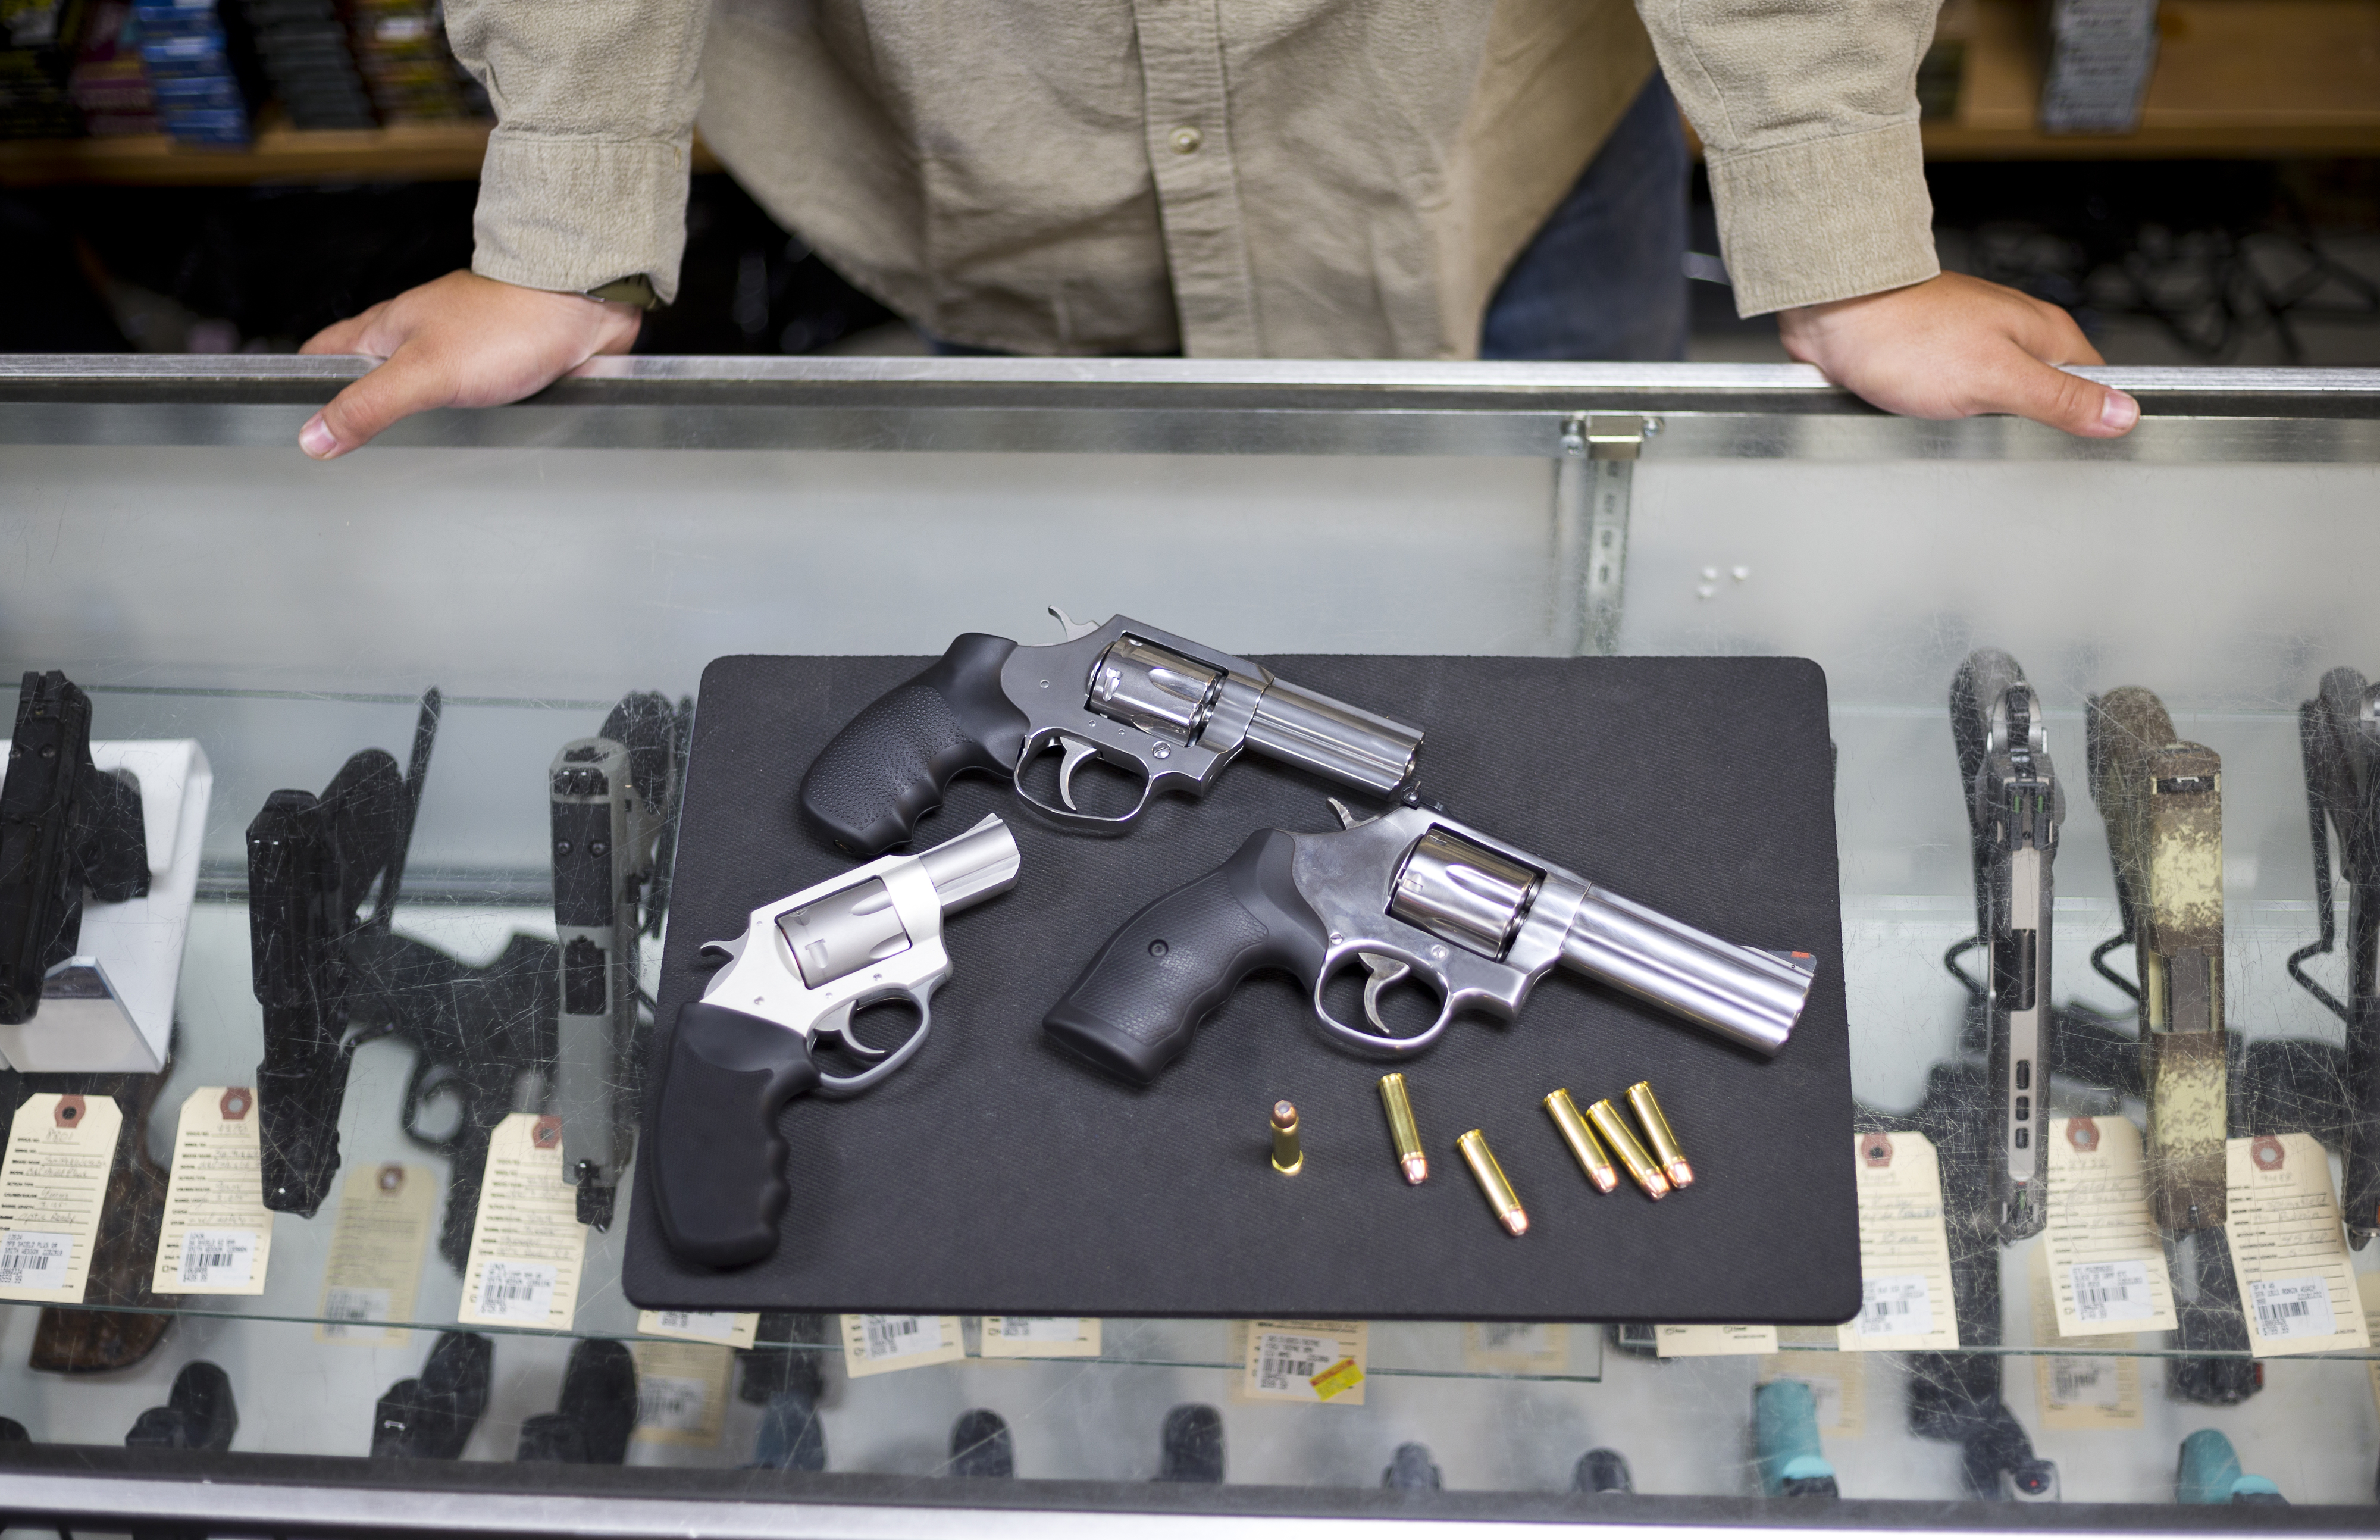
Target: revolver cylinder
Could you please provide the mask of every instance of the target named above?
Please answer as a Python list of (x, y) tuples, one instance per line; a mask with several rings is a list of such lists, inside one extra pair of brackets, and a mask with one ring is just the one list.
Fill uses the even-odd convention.
[(1394, 917), (1485, 955), (1501, 958), (1543, 883), (1543, 874), (1512, 861), (1498, 853), (1435, 827), (1415, 843), (1396, 873), (1389, 911)]
[(1173, 651), (1126, 634), (1110, 646), (1093, 665), (1088, 697), (1098, 709), (1148, 733), (1183, 745), (1195, 741), (1207, 723), (1220, 696), (1224, 673)]

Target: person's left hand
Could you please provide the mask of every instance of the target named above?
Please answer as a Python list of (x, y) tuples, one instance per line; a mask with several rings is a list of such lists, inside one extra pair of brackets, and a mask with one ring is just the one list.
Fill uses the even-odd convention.
[(1945, 273), (1916, 285), (1779, 312), (1779, 336), (1794, 359), (1815, 365), (1831, 380), (1888, 412), (1943, 420), (1986, 413), (2010, 413), (2083, 437), (2112, 438), (2129, 432), (2140, 417), (2139, 405), (2126, 394), (2077, 376), (2059, 366), (2104, 363), (2065, 310), (2012, 289), (1962, 274)]

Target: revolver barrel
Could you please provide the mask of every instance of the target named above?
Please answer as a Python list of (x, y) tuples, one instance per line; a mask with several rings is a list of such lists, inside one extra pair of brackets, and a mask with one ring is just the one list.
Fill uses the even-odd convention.
[(1277, 678), (1265, 690), (1247, 726), (1245, 741), (1250, 748), (1341, 782), (1385, 794), (1403, 785), (1412, 774), (1424, 734), (1418, 731)]
[(1002, 820), (989, 816), (965, 833), (917, 855), (917, 858), (935, 888), (945, 916), (1008, 890), (1015, 882), (1021, 860), (1013, 833)]
[(1562, 958), (1571, 967), (1624, 988), (1764, 1055), (1773, 1055), (1784, 1047), (1803, 1010), (1814, 979), (1815, 962), (1803, 953), (1779, 955), (1725, 941), (1633, 901), (1590, 886), (1562, 942)]

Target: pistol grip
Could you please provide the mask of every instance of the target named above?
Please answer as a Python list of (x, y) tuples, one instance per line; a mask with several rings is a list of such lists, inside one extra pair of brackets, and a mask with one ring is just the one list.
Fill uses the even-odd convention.
[(1320, 921), (1295, 889), (1293, 878), (1293, 840), (1282, 831), (1257, 832), (1221, 867), (1157, 900), (1124, 923), (1045, 1020), (1045, 1029), (1058, 1044), (1118, 1077), (1144, 1086), (1187, 1048), (1197, 1023), (1219, 1007), (1247, 974), (1264, 966), (1286, 967), (1311, 988), (1318, 977), (1329, 941)]
[(678, 1013), (658, 1098), (655, 1134), (651, 1146), (659, 1216), (669, 1248), (686, 1261), (715, 1267), (738, 1267), (771, 1254), (789, 1191), (783, 1173), (789, 1148), (777, 1133), (777, 1118), (787, 1101), (816, 1087), (819, 1078), (806, 1037), (756, 1016), (699, 1001), (685, 1005)]
[(862, 709), (821, 751), (804, 777), (798, 801), (807, 822), (836, 846), (856, 856), (871, 857), (911, 839), (920, 818), (940, 806), (950, 782), (966, 769), (1009, 774), (1022, 755), (1027, 721), (1002, 689), (1001, 673), (1016, 644), (1006, 638), (969, 632), (956, 637), (941, 660)]

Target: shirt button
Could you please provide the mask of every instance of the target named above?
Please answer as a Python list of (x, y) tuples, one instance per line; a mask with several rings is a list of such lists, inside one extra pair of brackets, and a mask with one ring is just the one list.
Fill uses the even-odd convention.
[(1175, 153), (1187, 155), (1197, 151), (1203, 143), (1203, 135), (1200, 129), (1194, 126), (1183, 126), (1172, 130), (1168, 140)]

